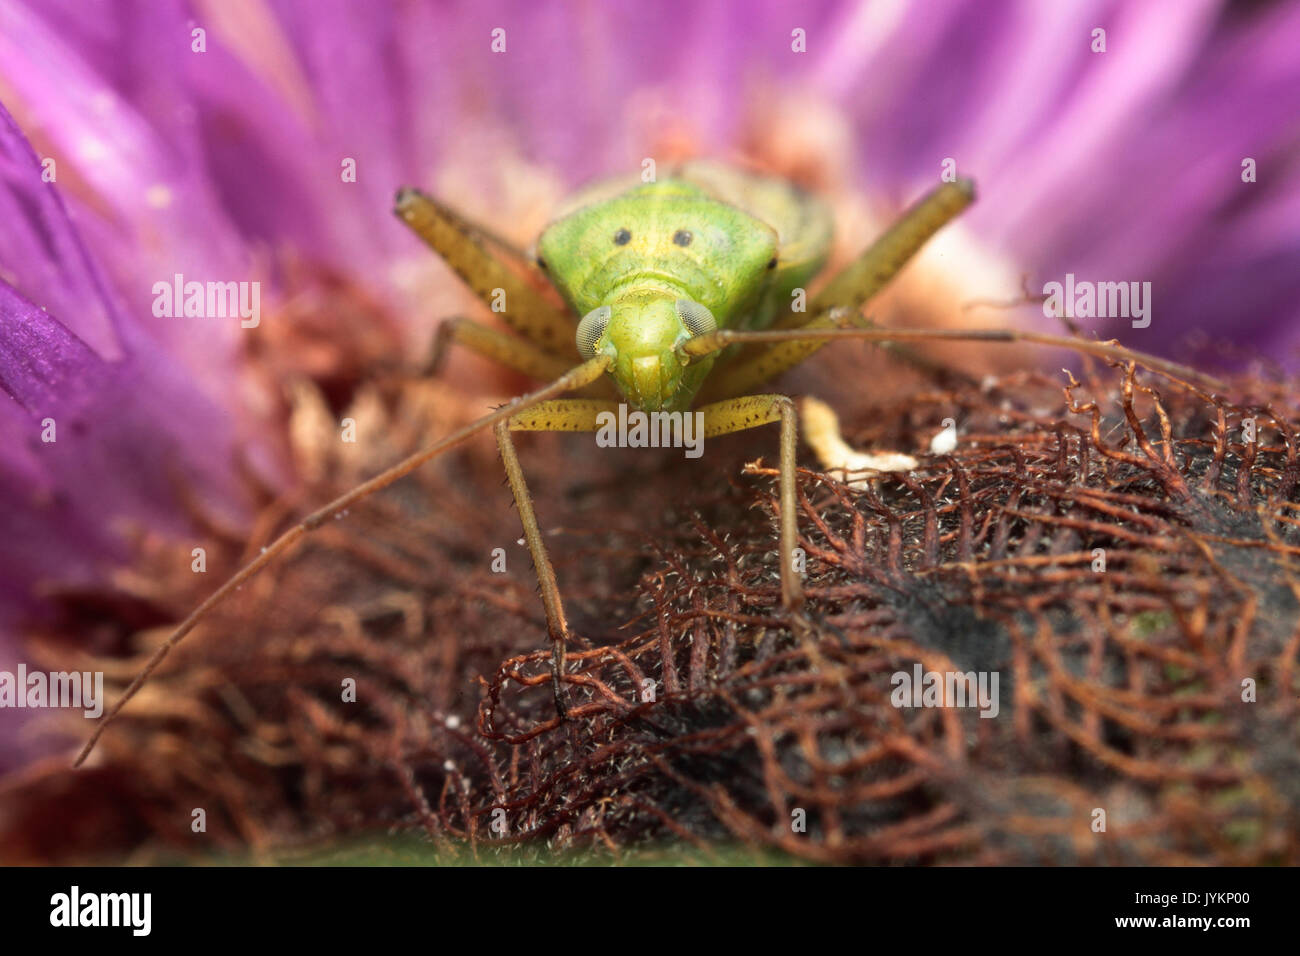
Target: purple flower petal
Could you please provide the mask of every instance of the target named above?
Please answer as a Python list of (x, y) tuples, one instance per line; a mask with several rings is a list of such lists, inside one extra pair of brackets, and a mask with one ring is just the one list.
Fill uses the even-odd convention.
[[(7, 114), (0, 110), (0, 158), (4, 158), (0, 208), (12, 213), (0, 253), (0, 273), (22, 277), (22, 288), (0, 281), (0, 492), (0, 581), (0, 634), (12, 635), (19, 619), (38, 611), (46, 587), (102, 584), (105, 572), (125, 556), (124, 521), (152, 531), (179, 535), (191, 525), (177, 490), (188, 488), (223, 520), (247, 520), (246, 502), (238, 475), (237, 417), (197, 389), (184, 370), (105, 291), (52, 186), (41, 182), (38, 162)], [(92, 330), (115, 334), (107, 357), (53, 313), (57, 308), (77, 317), (100, 316)]]

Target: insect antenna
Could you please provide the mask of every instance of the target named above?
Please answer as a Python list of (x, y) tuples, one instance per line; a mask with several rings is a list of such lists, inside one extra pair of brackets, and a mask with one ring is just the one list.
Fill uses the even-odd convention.
[(1061, 348), (1118, 362), (1131, 362), (1155, 372), (1220, 393), (1229, 387), (1219, 379), (1185, 365), (1127, 348), (1115, 340), (1101, 341), (1022, 330), (1002, 329), (895, 329), (872, 327), (868, 328), (827, 328), (750, 331), (723, 329), (687, 340), (679, 349), (684, 358), (692, 360), (721, 350), (733, 344), (768, 344), (786, 342), (839, 339), (880, 342), (897, 342), (942, 340), (1023, 343)]
[(182, 640), (220, 603), (304, 536), (364, 498), (387, 487), (434, 458), (459, 445), (477, 433), (512, 417), (519, 412), (554, 397), (590, 384), (604, 373), (609, 361), (603, 354), (575, 367), (543, 387), (515, 398), (488, 414), (464, 426), (355, 487), (307, 516), (279, 536), (258, 555), (234, 574), (184, 619), (161, 645), (119, 698), (105, 713), (73, 762), (74, 767), (81, 766), (113, 719), (141, 688), (171, 650)]

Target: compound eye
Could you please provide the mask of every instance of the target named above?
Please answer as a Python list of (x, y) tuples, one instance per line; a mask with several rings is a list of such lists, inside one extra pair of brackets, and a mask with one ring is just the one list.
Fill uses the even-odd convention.
[(690, 334), (694, 337), (717, 331), (717, 322), (711, 311), (706, 306), (692, 300), (678, 299), (676, 303), (676, 310), (679, 318)]
[(582, 318), (576, 330), (576, 342), (579, 352), (586, 360), (594, 357), (597, 343), (604, 334), (612, 316), (612, 308), (608, 304), (594, 309)]

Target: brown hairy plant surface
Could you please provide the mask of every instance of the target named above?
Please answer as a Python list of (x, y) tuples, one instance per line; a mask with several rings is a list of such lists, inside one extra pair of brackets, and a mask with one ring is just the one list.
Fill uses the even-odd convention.
[[(1231, 401), (1133, 368), (1091, 365), (1073, 375), (1035, 372), (862, 394), (840, 407), (846, 438), (860, 446), (922, 453), (948, 416), (960, 424), (954, 453), (923, 457), (918, 470), (854, 483), (816, 469), (801, 450), (800, 525), (812, 642), (794, 638), (780, 611), (776, 556), (774, 427), (714, 441), (695, 462), (674, 451), (597, 449), (591, 435), (522, 436), (519, 444), (574, 630), (566, 679), (573, 719), (560, 726), (552, 710), (544, 616), (490, 436), (438, 461), (313, 537), (251, 584), (181, 646), (108, 732), (86, 770), (68, 769), (72, 746), (8, 783), (0, 797), (0, 851), (8, 861), (121, 857), (147, 861), (222, 851), (272, 852), (347, 835), (417, 832), (464, 859), (584, 849), (615, 858), (645, 844), (682, 843), (712, 854), (739, 843), (829, 863), (1263, 864), (1300, 862), (1300, 738), (1296, 705), (1300, 648), (1300, 544), (1296, 408), (1284, 385), (1241, 379)], [(251, 538), (211, 527), (208, 574), (190, 574), (190, 545), (141, 540), (139, 562), (117, 582), (127, 607), (93, 659), (50, 636), (40, 645), (42, 666), (102, 668), (118, 691), (179, 618), (289, 520), (482, 410), (482, 404), (434, 382), (363, 386), (352, 403), (359, 444), (339, 443), (336, 420), (308, 386), (299, 390), (291, 430), (305, 484), (291, 502), (269, 503)], [(920, 663), (926, 671), (998, 671), (1001, 710), (894, 707), (891, 676)], [(821, 365), (831, 381), (863, 383), (863, 349), (848, 349)], [(83, 740), (87, 721), (54, 716), (62, 732)], [(507, 573), (491, 573), (492, 549), (505, 551)], [(192, 832), (193, 809), (206, 810), (207, 832)], [(345, 679), (356, 680), (356, 703), (340, 700)]]

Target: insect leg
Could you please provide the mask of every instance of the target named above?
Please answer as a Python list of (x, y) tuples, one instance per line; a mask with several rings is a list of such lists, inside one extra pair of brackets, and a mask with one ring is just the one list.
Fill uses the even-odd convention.
[(540, 380), (552, 380), (572, 367), (572, 362), (554, 355), (525, 340), (509, 335), (491, 327), (464, 317), (454, 317), (443, 320), (438, 326), (430, 359), (424, 372), (432, 377), (439, 373), (452, 345), (461, 345), (475, 353), (521, 373)]
[(703, 414), (705, 438), (743, 430), (780, 421), (779, 490), (779, 545), (782, 606), (788, 611), (794, 613), (800, 610), (804, 601), (801, 580), (795, 569), (794, 554), (798, 539), (795, 479), (797, 439), (797, 417), (793, 401), (786, 396), (777, 394), (761, 394), (729, 399), (698, 408)]
[(401, 461), (323, 506), (283, 533), (231, 577), (184, 619), (161, 645), (120, 697), (102, 716), (92, 734), (74, 761), (74, 766), (80, 766), (89, 755), (100, 737), (120, 711), (141, 688), (171, 650), (182, 640), (221, 602), (300, 539), (357, 502), (390, 485), (434, 458), (464, 442), (479, 432), (558, 395), (584, 387), (602, 376), (608, 366), (608, 358), (599, 356), (572, 369), (542, 388), (518, 397)]
[[(453, 345), (460, 345), (472, 352), (523, 374), (543, 381), (556, 378), (572, 366), (570, 362), (552, 355), (529, 342), (470, 319), (458, 316), (444, 320), (439, 325), (431, 352), (431, 356), (423, 371), (424, 375), (435, 376), (439, 373)], [(613, 397), (615, 393), (613, 385), (608, 378), (603, 377), (576, 392), (594, 397)]]
[(544, 281), (533, 265), (520, 261), (512, 268), (486, 246), (487, 234), (438, 201), (413, 189), (405, 188), (397, 193), (394, 213), (439, 254), (481, 300), (498, 311), (508, 326), (542, 349), (573, 364), (578, 358), (574, 336), (575, 323), (563, 308), (550, 302), (524, 275), (529, 272), (539, 281)]
[(570, 399), (543, 402), (507, 421), (501, 420), (495, 427), (495, 434), (538, 579), (552, 650), (552, 682), (557, 715), (563, 721), (568, 715), (568, 706), (563, 684), (565, 653), (569, 631), (555, 574), (537, 520), (530, 493), (510, 435), (510, 430), (545, 431), (597, 431), (597, 415), (604, 411), (617, 412), (617, 402), (594, 399)]
[[(809, 304), (810, 319), (799, 329), (829, 329), (860, 323), (854, 319), (861, 306), (884, 287), (937, 231), (968, 207), (974, 198), (974, 185), (969, 179), (939, 185), (909, 208), (888, 230), (853, 261), (843, 268)], [(754, 347), (741, 353), (712, 375), (702, 395), (705, 400), (748, 392), (800, 363), (825, 344), (823, 340), (805, 339), (785, 339)], [(788, 321), (777, 324), (788, 327)]]

